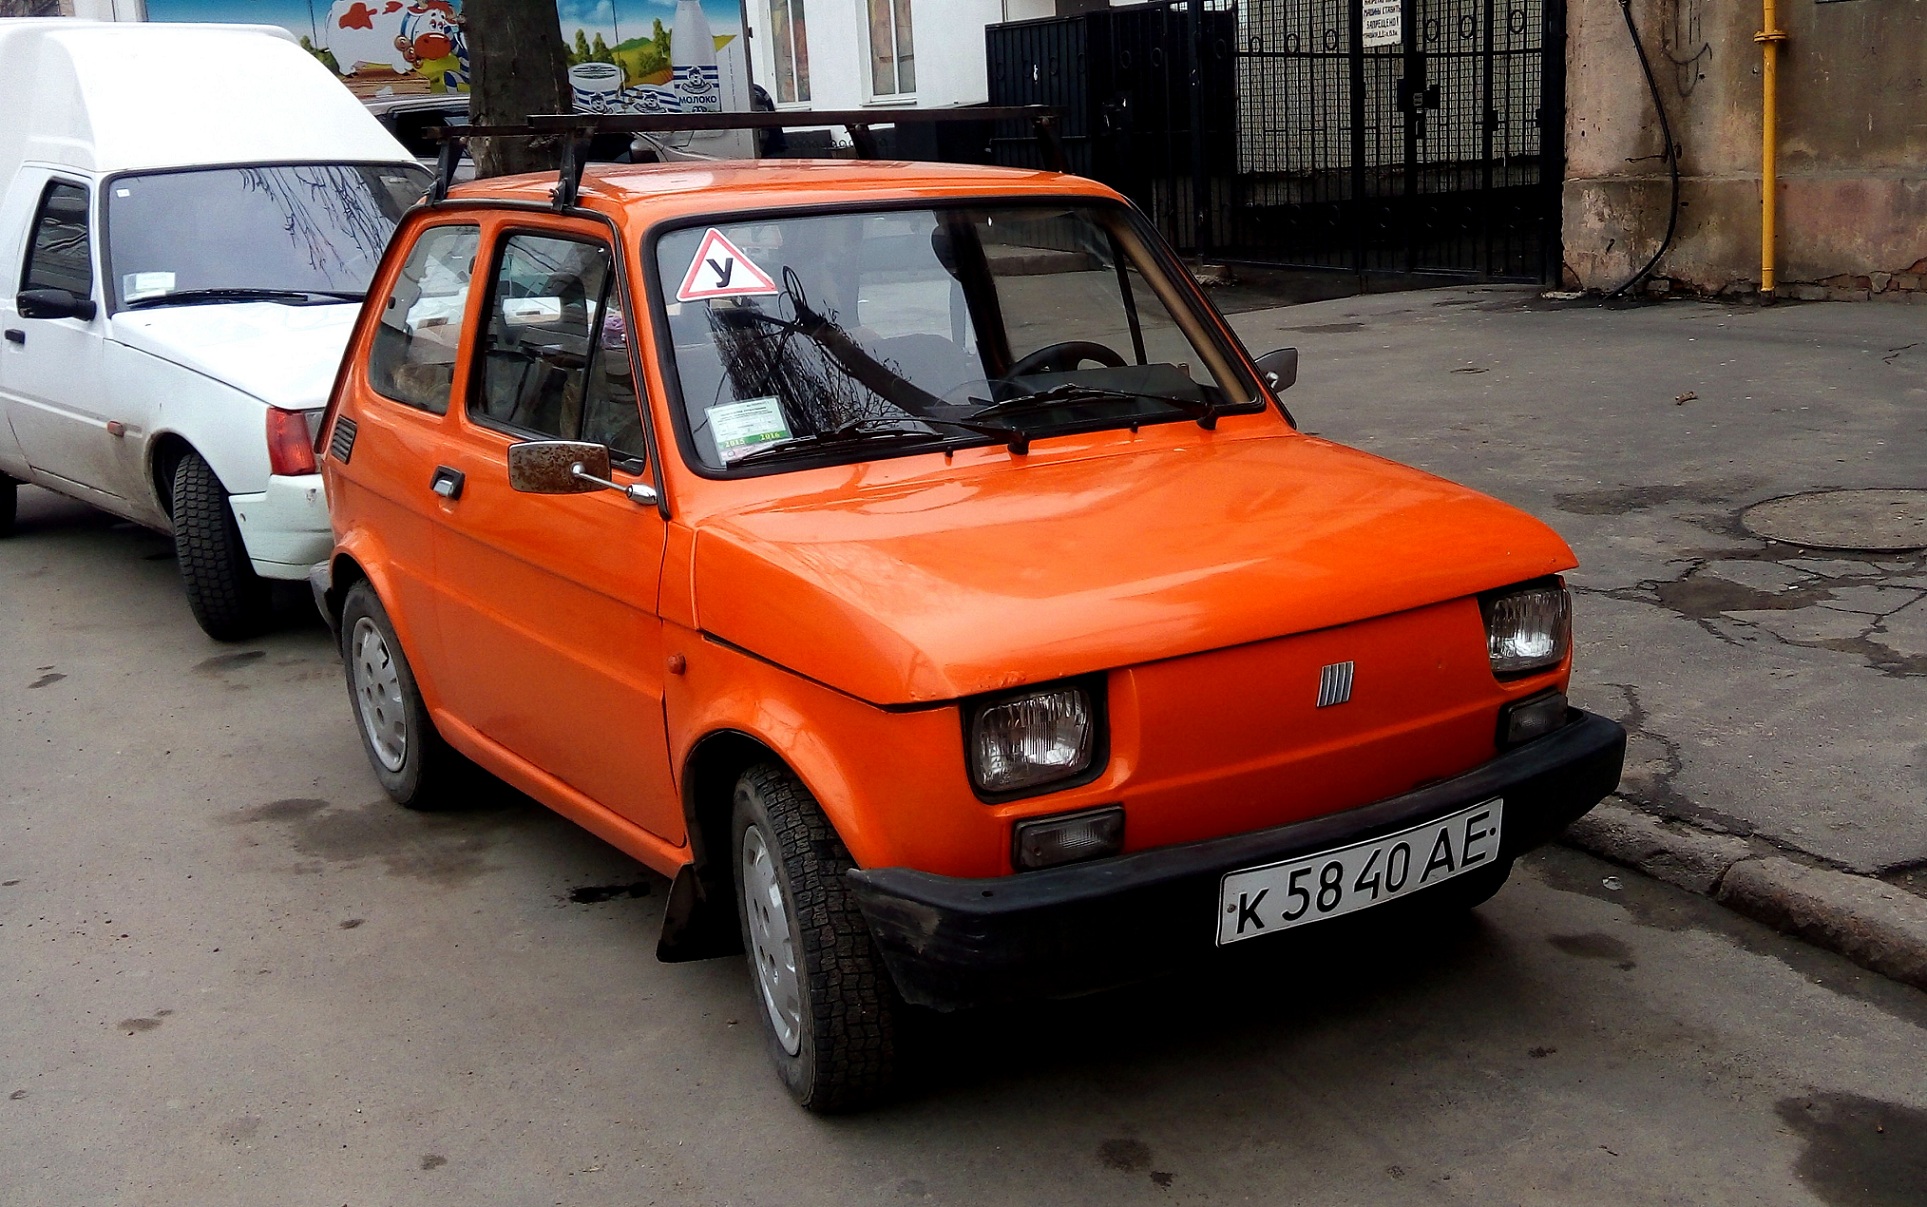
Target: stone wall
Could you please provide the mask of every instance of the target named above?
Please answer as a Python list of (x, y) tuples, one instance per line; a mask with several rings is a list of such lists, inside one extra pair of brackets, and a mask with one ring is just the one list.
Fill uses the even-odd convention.
[[(1782, 0), (1779, 24), (1789, 37), (1780, 49), (1778, 278), (1781, 296), (1911, 298), (1927, 302), (1922, 279), (1927, 272), (1927, 0)], [(1674, 245), (1654, 271), (1664, 286), (1702, 293), (1747, 293), (1758, 289), (1760, 257), (1761, 53), (1753, 38), (1763, 18), (1758, 0), (1631, 0), (1681, 156), (1682, 204)], [(1568, 0), (1566, 151), (1563, 228), (1566, 280), (1570, 286), (1611, 290), (1638, 270), (1661, 243), (1669, 216), (1670, 190), (1659, 123), (1616, 0)]]

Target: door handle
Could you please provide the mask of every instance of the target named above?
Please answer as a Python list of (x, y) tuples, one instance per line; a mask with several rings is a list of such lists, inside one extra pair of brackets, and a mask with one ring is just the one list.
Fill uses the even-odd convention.
[(24, 345), (26, 338), (26, 334), (23, 329), (5, 329), (4, 337), (7, 342), (19, 345)]
[(431, 479), (431, 491), (446, 500), (453, 501), (460, 498), (466, 477), (462, 472), (446, 466), (436, 466)]

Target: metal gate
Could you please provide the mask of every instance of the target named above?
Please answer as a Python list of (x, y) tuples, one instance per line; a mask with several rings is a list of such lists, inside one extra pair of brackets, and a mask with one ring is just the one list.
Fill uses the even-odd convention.
[[(1557, 273), (1563, 113), (1563, 0), (1403, 0), (1398, 43), (1365, 47), (1363, 0), (1168, 0), (1074, 16), (990, 28), (991, 102), (1064, 105), (1074, 167), (1130, 194), (1180, 248), (1218, 259), (1360, 272), (1441, 273), (1490, 279), (1549, 280)], [(997, 145), (1006, 162), (1028, 162), (1022, 131)]]
[(1223, 224), (1225, 247), (1261, 260), (1372, 271), (1442, 272), (1538, 280), (1557, 268), (1559, 156), (1562, 134), (1563, 37), (1552, 26), (1558, 0), (1404, 0), (1400, 44), (1365, 48), (1361, 0), (1249, 0), (1240, 9), (1236, 91), (1239, 105), (1239, 162)]

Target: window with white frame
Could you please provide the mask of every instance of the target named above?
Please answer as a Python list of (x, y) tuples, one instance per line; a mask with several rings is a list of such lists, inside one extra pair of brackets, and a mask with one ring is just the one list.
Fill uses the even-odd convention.
[(915, 70), (912, 34), (911, 0), (866, 0), (868, 8), (869, 49), (871, 66), (871, 94), (878, 97), (907, 94), (915, 92)]
[(811, 99), (808, 44), (804, 0), (770, 0), (771, 27), (774, 56), (775, 99), (777, 103), (807, 102)]

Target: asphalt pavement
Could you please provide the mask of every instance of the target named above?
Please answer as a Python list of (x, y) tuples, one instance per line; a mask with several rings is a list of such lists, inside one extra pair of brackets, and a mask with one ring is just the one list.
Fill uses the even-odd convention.
[[(665, 882), (547, 811), (506, 791), (451, 816), (412, 815), (385, 802), (360, 752), (328, 635), (291, 597), (278, 632), (240, 647), (210, 643), (188, 617), (165, 540), (27, 489), (17, 535), (0, 545), (0, 1204), (79, 1204), (1545, 1203), (1919, 1204), (1927, 1171), (1927, 997), (1685, 891), (1565, 848), (1532, 856), (1495, 900), (1461, 923), (1286, 936), (1230, 965), (1126, 991), (933, 1023), (920, 1035), (918, 1087), (892, 1108), (827, 1122), (795, 1110), (768, 1069), (739, 962), (662, 965), (652, 959)], [(1921, 371), (1881, 378), (1897, 340), (1886, 308), (1551, 310), (1515, 292), (1482, 290), (1335, 301), (1239, 317), (1256, 348), (1297, 341), (1306, 359), (1291, 401), (1308, 427), (1470, 482), (1553, 520), (1581, 553), (1577, 702), (1633, 722), (1635, 743), (1623, 806), (1658, 823), (1737, 839), (1837, 872), (1883, 872), (1900, 888), (1921, 838), (1908, 741), (1920, 680), (1859, 645), (1800, 645), (1726, 615), (1683, 615), (1662, 585), (1784, 555), (1732, 523), (1747, 502), (1819, 485), (1901, 485), (1919, 462)], [(1895, 557), (1855, 564), (1904, 579)]]

